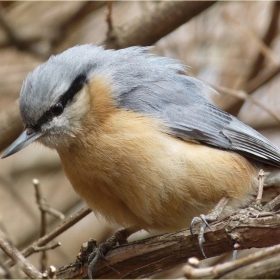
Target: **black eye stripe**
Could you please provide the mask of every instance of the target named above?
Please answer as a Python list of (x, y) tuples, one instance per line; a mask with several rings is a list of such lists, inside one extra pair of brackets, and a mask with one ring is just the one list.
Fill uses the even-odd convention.
[(63, 105), (64, 109), (65, 107), (67, 104), (67, 103), (71, 102), (75, 95), (77, 93), (81, 90), (86, 82), (87, 79), (85, 74), (80, 74), (82, 75), (77, 76), (67, 91), (63, 94), (59, 100), (59, 102)]
[(76, 94), (81, 90), (87, 81), (86, 75), (84, 74), (79, 74), (81, 75), (77, 76), (68, 89), (51, 108), (42, 115), (38, 120), (36, 124), (37, 125), (28, 125), (31, 127), (35, 130), (39, 130), (41, 126), (51, 120), (55, 116), (52, 111), (52, 107), (56, 104), (59, 103), (63, 104), (62, 105), (64, 109), (70, 101), (71, 102)]

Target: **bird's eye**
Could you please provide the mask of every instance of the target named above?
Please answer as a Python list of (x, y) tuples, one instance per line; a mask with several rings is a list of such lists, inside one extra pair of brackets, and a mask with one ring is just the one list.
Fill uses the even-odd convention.
[(62, 104), (59, 102), (55, 104), (51, 109), (52, 114), (55, 116), (58, 116), (62, 114), (60, 113), (62, 113), (64, 109)]

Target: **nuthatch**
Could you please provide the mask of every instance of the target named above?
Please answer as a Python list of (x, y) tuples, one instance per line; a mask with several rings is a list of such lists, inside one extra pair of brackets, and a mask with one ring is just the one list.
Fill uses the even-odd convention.
[[(216, 107), (204, 96), (203, 89), (209, 86), (194, 78), (181, 74), (185, 69), (184, 65), (176, 60), (147, 54), (148, 47), (132, 47), (120, 50), (108, 50), (88, 44), (71, 48), (60, 54), (52, 57), (28, 75), (23, 84), (20, 96), (20, 111), (25, 130), (6, 152), (3, 157), (14, 154), (35, 140), (57, 151), (59, 155), (65, 172), (76, 192), (81, 196), (97, 215), (105, 217), (107, 221), (129, 228), (125, 233), (125, 237), (140, 229), (165, 231), (175, 231), (188, 227), (193, 218), (203, 213), (207, 213), (217, 205), (223, 206), (222, 217), (249, 203), (256, 191), (258, 170), (262, 164), (280, 166), (280, 150), (263, 136), (236, 118)], [(207, 222), (214, 215), (204, 216), (200, 217)]]

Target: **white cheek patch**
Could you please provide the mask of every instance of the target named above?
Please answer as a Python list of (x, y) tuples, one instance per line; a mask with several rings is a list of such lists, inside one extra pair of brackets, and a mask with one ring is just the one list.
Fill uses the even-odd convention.
[(58, 117), (54, 117), (51, 121), (47, 123), (42, 126), (42, 131), (46, 131), (46, 134), (42, 137), (41, 142), (46, 145), (52, 148), (55, 146), (59, 146), (59, 144), (63, 144), (64, 147), (68, 141), (69, 142), (70, 138), (75, 137), (76, 132), (82, 129), (81, 121), (86, 113), (90, 110), (90, 97), (88, 91), (88, 86), (84, 86), (82, 90), (76, 94), (74, 98), (65, 108), (62, 114)]

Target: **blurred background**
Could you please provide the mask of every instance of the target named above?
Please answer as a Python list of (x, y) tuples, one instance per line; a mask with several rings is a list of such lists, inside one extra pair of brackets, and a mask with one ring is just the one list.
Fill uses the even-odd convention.
[[(189, 74), (209, 83), (221, 93), (209, 96), (219, 107), (237, 116), (242, 120), (262, 133), (274, 143), (280, 147), (280, 93), (279, 65), (280, 53), (279, 18), (280, 2), (261, 1), (257, 2), (217, 2), (202, 10), (199, 14), (159, 40), (155, 40), (151, 53), (179, 59), (189, 66)], [(0, 139), (1, 153), (19, 134), (22, 128), (19, 120), (17, 101), (23, 80), (30, 71), (43, 62), (52, 54), (59, 53), (74, 45), (89, 43), (106, 46), (106, 40), (114, 38), (113, 30), (117, 30), (120, 36), (139, 19), (144, 19), (158, 10), (162, 2), (137, 1), (125, 2), (84, 2), (80, 1), (64, 2), (13, 2), (0, 2)], [(0, 218), (15, 246), (21, 250), (38, 238), (40, 233), (40, 212), (36, 203), (35, 192), (32, 182), (33, 178), (38, 178), (44, 196), (50, 205), (68, 216), (83, 207), (84, 203), (74, 192), (64, 174), (57, 153), (37, 144), (32, 144), (17, 154), (4, 160), (0, 160)], [(101, 242), (113, 234), (116, 228), (108, 225), (102, 220), (98, 220), (91, 214), (55, 239), (63, 244), (54, 250), (48, 252), (48, 265), (60, 266), (74, 261), (82, 243), (93, 237)], [(60, 223), (59, 219), (48, 215), (48, 231)], [(40, 268), (40, 254), (34, 254), (29, 259), (36, 267)], [(178, 277), (181, 273), (178, 268), (167, 274), (162, 274), (157, 277)], [(14, 135), (8, 129), (14, 126)]]

